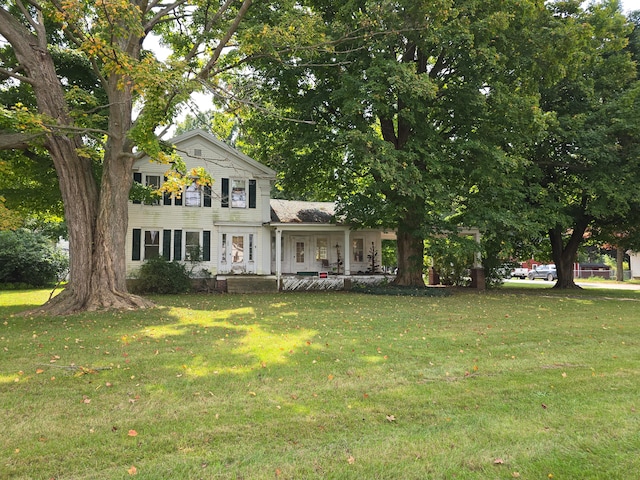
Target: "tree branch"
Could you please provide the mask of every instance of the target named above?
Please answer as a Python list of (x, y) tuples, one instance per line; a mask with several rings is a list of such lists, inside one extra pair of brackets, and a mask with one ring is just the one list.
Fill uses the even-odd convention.
[(20, 82), (24, 82), (30, 84), (30, 85), (34, 85), (33, 81), (27, 77), (16, 73), (1, 67), (0, 68), (0, 73), (20, 81)]
[(216, 48), (210, 60), (201, 71), (198, 78), (206, 79), (213, 67), (217, 62), (223, 50), (231, 38), (235, 33), (242, 19), (248, 10), (252, 3), (252, 0), (244, 0), (232, 24), (228, 29)]
[(21, 133), (0, 133), (0, 150), (9, 150), (13, 149), (20, 150), (24, 150), (31, 147), (34, 140), (45, 137), (46, 132), (42, 132), (38, 133), (33, 133), (29, 134)]

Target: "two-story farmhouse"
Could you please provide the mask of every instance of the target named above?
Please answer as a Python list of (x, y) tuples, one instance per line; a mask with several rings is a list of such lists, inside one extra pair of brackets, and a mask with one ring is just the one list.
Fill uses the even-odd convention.
[[(154, 256), (162, 256), (169, 260), (194, 261), (194, 273), (205, 271), (212, 276), (225, 276), (245, 274), (278, 276), (299, 273), (322, 272), (346, 275), (374, 270), (379, 266), (383, 232), (371, 230), (357, 231), (335, 220), (333, 203), (271, 200), (270, 193), (276, 172), (232, 148), (204, 131), (195, 130), (172, 139), (189, 170), (194, 167), (204, 167), (215, 180), (210, 187), (198, 186), (195, 182), (178, 197), (166, 195), (155, 202), (131, 202), (129, 208), (127, 250), (127, 272), (131, 277), (145, 260)], [(157, 187), (164, 183), (167, 166), (142, 159), (134, 164), (134, 181)]]

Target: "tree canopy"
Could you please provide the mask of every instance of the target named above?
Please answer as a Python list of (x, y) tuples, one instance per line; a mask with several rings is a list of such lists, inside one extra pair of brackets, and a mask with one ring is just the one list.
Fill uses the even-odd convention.
[(306, 122), (276, 121), (248, 112), (242, 122), (250, 137), (250, 152), (283, 173), (282, 182), (288, 190), (316, 197), (337, 198), (346, 217), (356, 224), (397, 229), (399, 254), (398, 284), (422, 284), (423, 239), (444, 231), (455, 231), (462, 222), (476, 226), (496, 215), (514, 223), (522, 221), (515, 213), (509, 220), (513, 181), (523, 182), (525, 147), (540, 139), (550, 118), (539, 106), (539, 83), (550, 85), (565, 74), (565, 66), (557, 57), (574, 52), (578, 27), (559, 20), (539, 1), (411, 1), (389, 2), (349, 1), (340, 3), (309, 0), (306, 5), (312, 14), (320, 17), (327, 46), (326, 50), (295, 51), (282, 44), (276, 54), (252, 60), (252, 75), (233, 87), (244, 92), (256, 92), (260, 103), (274, 106), (283, 116), (310, 120)]
[[(0, 168), (11, 168), (13, 177), (0, 186), (7, 193), (44, 174), (35, 189), (48, 189), (55, 169), (71, 244), (71, 280), (66, 290), (46, 306), (52, 313), (98, 308), (129, 308), (149, 305), (144, 299), (128, 294), (125, 282), (124, 243), (133, 162), (144, 154), (168, 164), (174, 159), (172, 148), (159, 139), (193, 91), (208, 90), (219, 107), (235, 116), (232, 122), (203, 118), (247, 152), (281, 172), (280, 185), (300, 198), (337, 199), (342, 213), (355, 225), (396, 229), (398, 236), (399, 268), (398, 284), (422, 285), (424, 238), (466, 226), (511, 233), (513, 239), (549, 237), (562, 288), (573, 285), (566, 272), (587, 229), (594, 234), (633, 217), (638, 196), (638, 90), (636, 83), (637, 32), (621, 13), (618, 0), (605, 1), (583, 8), (580, 1), (505, 0), (347, 0), (343, 2), (312, 0), (252, 4), (251, 0), (150, 2), (139, 0), (2, 1), (0, 8), (0, 95), (5, 103), (0, 112)], [(164, 60), (149, 48), (149, 38), (170, 49)]]

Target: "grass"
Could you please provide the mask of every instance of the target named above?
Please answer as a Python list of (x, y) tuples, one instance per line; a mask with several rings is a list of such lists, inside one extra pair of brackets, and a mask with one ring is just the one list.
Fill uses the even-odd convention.
[(600, 479), (635, 478), (640, 467), (640, 335), (639, 292), (592, 289), (567, 294), (546, 288), (516, 286), (481, 294), (464, 291), (440, 297), (392, 297), (337, 292), (269, 295), (195, 295), (154, 297), (158, 307), (147, 311), (85, 314), (61, 318), (14, 316), (48, 299), (46, 291), (0, 292), (0, 464), (0, 478), (23, 479), (212, 479)]

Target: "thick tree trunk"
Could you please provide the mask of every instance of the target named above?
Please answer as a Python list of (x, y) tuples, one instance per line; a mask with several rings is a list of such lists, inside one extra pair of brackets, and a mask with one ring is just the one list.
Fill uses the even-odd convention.
[(398, 258), (398, 272), (393, 283), (397, 285), (406, 286), (425, 286), (423, 277), (424, 261), (424, 240), (421, 235), (417, 234), (417, 230), (412, 225), (410, 214), (398, 226), (397, 236)]
[(616, 247), (616, 281), (620, 282), (624, 282), (624, 262), (625, 250), (622, 246), (618, 245)]
[[(110, 133), (103, 165), (103, 174), (100, 190), (96, 184), (91, 160), (79, 154), (84, 144), (79, 136), (67, 135), (54, 131), (47, 135), (45, 145), (52, 158), (58, 175), (68, 229), (70, 246), (70, 280), (65, 290), (36, 311), (50, 314), (68, 314), (80, 311), (107, 308), (137, 308), (152, 305), (148, 301), (128, 293), (125, 281), (124, 247), (127, 224), (128, 193), (131, 182), (132, 157), (126, 154), (132, 150), (126, 143), (126, 133), (131, 126), (131, 93), (119, 87), (118, 79), (114, 79), (112, 93), (118, 92), (110, 101), (116, 114), (110, 121)], [(5, 27), (15, 52), (31, 83), (40, 112), (48, 116), (62, 129), (74, 125), (68, 111), (64, 93), (57, 76), (53, 60), (48, 52), (44, 33), (37, 38), (25, 31), (9, 16)]]
[(559, 226), (549, 231), (549, 236), (552, 248), (552, 255), (557, 271), (558, 278), (554, 288), (563, 289), (577, 289), (582, 288), (575, 284), (573, 273), (574, 265), (577, 258), (577, 252), (588, 224), (586, 219), (576, 224), (565, 246), (563, 238), (564, 229)]

